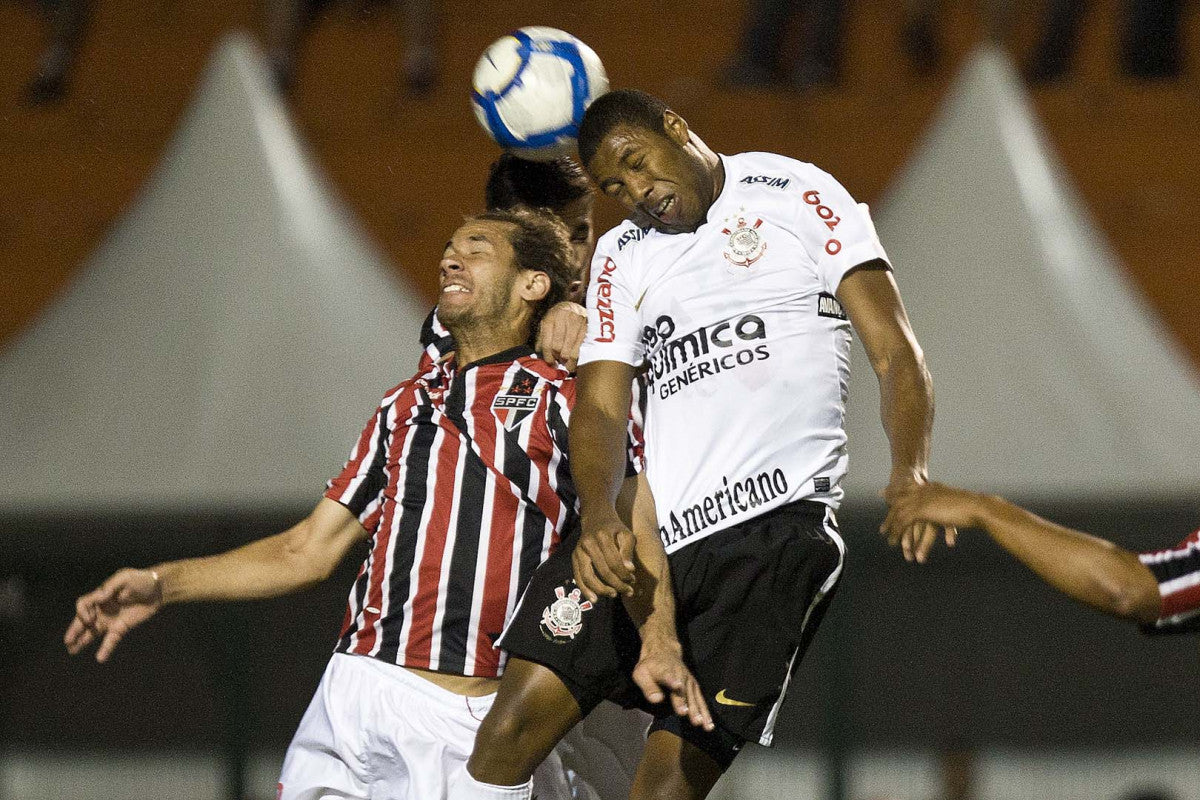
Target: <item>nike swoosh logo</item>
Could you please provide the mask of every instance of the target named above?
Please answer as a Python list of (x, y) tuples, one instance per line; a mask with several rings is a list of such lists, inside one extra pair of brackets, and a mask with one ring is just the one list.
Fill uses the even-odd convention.
[(642, 303), (648, 291), (648, 287), (637, 300), (634, 306), (635, 311), (639, 310)]
[(741, 707), (752, 707), (756, 704), (735, 700), (727, 697), (724, 688), (717, 693), (715, 697), (716, 702), (723, 705)]

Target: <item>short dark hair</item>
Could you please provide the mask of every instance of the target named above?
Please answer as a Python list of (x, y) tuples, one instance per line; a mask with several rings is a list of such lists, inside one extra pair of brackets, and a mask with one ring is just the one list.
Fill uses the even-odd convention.
[(631, 89), (620, 89), (611, 91), (599, 97), (587, 108), (578, 133), (578, 149), (583, 166), (590, 164), (603, 139), (620, 123), (645, 129), (665, 136), (664, 115), (669, 109), (665, 103), (643, 91)]
[(521, 206), (508, 209), (492, 209), (470, 219), (500, 222), (514, 225), (514, 231), (508, 236), (518, 269), (544, 272), (550, 280), (550, 290), (535, 308), (533, 323), (534, 330), (548, 309), (565, 298), (567, 292), (578, 271), (568, 229), (559, 217), (548, 209), (533, 209)]
[(557, 211), (590, 193), (590, 183), (582, 168), (571, 158), (561, 158), (551, 161), (534, 161), (520, 158), (505, 152), (491, 165), (485, 191), (485, 208), (490, 209), (509, 209), (519, 206), (534, 208), (547, 208)]

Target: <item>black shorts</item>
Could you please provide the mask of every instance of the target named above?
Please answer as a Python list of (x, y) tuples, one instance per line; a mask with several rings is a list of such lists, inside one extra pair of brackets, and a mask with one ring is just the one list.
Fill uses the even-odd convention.
[(802, 500), (710, 535), (669, 555), (676, 604), (677, 625), (686, 663), (698, 679), (717, 727), (709, 734), (674, 715), (668, 703), (650, 707), (629, 677), (640, 655), (640, 637), (620, 601), (603, 598), (593, 605), (582, 598), (573, 578), (571, 555), (576, 537), (569, 538), (535, 573), (499, 643), (513, 656), (544, 665), (556, 673), (576, 698), (584, 714), (606, 697), (625, 705), (645, 708), (657, 718), (650, 730), (667, 729), (704, 750), (725, 769), (746, 740), (771, 745), (775, 723), (790, 677), (819, 624), (840, 576), (844, 549), (832, 511), (822, 504)]

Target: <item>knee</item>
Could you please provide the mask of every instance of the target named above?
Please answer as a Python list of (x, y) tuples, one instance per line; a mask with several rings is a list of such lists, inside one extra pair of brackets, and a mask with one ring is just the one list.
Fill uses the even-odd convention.
[(519, 709), (507, 709), (499, 707), (493, 707), (482, 722), (476, 736), (475, 752), (486, 749), (502, 753), (522, 749), (533, 736), (537, 728), (536, 720)]
[(518, 709), (508, 710), (498, 707), (493, 707), (481, 724), (476, 736), (473, 752), (469, 761), (469, 770), (473, 777), (484, 782), (505, 785), (515, 784), (527, 779), (544, 756), (538, 734), (537, 720)]

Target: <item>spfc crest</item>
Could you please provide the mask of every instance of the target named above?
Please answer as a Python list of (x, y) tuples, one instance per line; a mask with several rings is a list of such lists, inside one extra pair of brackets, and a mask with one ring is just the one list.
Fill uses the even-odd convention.
[(581, 600), (581, 589), (575, 588), (568, 593), (563, 585), (555, 588), (556, 600), (542, 611), (541, 629), (548, 640), (554, 641), (560, 639), (572, 639), (583, 629), (583, 613), (593, 607), (591, 601)]
[(520, 368), (512, 377), (508, 385), (501, 390), (493, 399), (492, 408), (497, 417), (507, 430), (513, 430), (532, 414), (538, 405), (543, 386), (536, 375)]
[(743, 267), (749, 267), (762, 257), (768, 247), (759, 230), (763, 222), (760, 218), (750, 223), (743, 217), (738, 215), (735, 226), (723, 228), (722, 233), (729, 237), (723, 251), (724, 257), (732, 264)]

